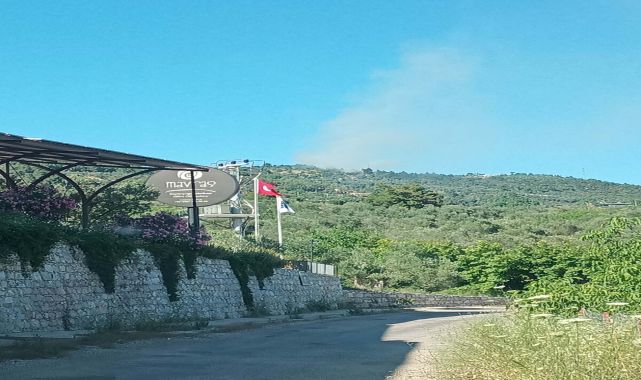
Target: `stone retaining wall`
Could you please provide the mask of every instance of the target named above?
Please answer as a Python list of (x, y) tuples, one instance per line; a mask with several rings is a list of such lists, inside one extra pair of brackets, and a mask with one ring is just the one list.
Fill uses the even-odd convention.
[[(137, 323), (157, 320), (198, 318), (211, 319), (238, 318), (248, 313), (243, 302), (239, 284), (227, 261), (199, 258), (196, 265), (197, 269), (196, 279), (187, 279), (184, 268), (180, 267), (177, 302), (170, 302), (160, 273), (148, 251), (139, 250), (116, 269), (115, 290), (114, 294), (106, 294), (102, 283), (96, 274), (90, 271), (84, 263), (84, 253), (59, 243), (52, 249), (41, 270), (34, 272), (28, 270), (23, 272), (17, 259), (9, 263), (0, 263), (0, 333), (91, 329), (113, 325), (128, 327)], [(327, 302), (335, 307), (343, 296), (339, 278), (291, 270), (279, 269), (273, 276), (265, 280), (262, 290), (255, 278), (250, 278), (250, 288), (254, 294), (256, 305), (262, 305), (270, 314), (283, 314), (291, 310), (304, 307), (313, 302)]]
[(344, 290), (343, 293), (345, 307), (357, 309), (377, 309), (407, 307), (426, 307), (430, 306), (437, 307), (483, 306), (496, 306), (507, 304), (507, 299), (498, 297), (476, 296), (461, 296), (430, 294), (398, 293), (389, 293), (354, 290)]
[[(296, 270), (276, 269), (274, 275), (265, 279), (262, 290), (255, 278), (250, 279), (249, 286), (253, 294), (257, 309), (264, 309), (267, 313), (277, 315), (298, 313), (303, 310), (321, 308), (336, 309), (342, 304), (343, 298), (342, 292), (336, 290), (341, 288), (339, 277), (321, 275)], [(286, 295), (285, 297), (277, 295)]]
[[(179, 272), (178, 301), (170, 302), (159, 270), (148, 252), (139, 250), (116, 268), (114, 294), (106, 294), (102, 283), (96, 274), (90, 271), (84, 263), (84, 253), (59, 243), (51, 250), (41, 270), (36, 271), (22, 270), (17, 258), (7, 263), (0, 263), (0, 333), (93, 329), (112, 325), (131, 327), (144, 322), (174, 319), (189, 319), (202, 318), (207, 320), (242, 317), (249, 313), (243, 302), (240, 286), (227, 261), (198, 258), (196, 279), (187, 279), (182, 265)], [(339, 278), (286, 269), (277, 269), (273, 276), (266, 278), (261, 287), (255, 277), (251, 277), (248, 285), (253, 294), (256, 311), (273, 315), (294, 314), (306, 309), (315, 311), (340, 307), (360, 309), (374, 309), (416, 306), (460, 306), (505, 305), (506, 299), (489, 297), (470, 297), (342, 290)]]

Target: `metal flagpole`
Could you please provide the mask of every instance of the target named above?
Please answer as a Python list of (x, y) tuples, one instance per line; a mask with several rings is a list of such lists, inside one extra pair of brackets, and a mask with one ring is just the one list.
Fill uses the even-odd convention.
[(259, 219), (258, 198), (258, 177), (257, 177), (255, 178), (254, 179), (254, 211), (255, 233), (255, 240), (256, 242), (260, 242), (260, 226)]
[(277, 195), (276, 200), (276, 207), (277, 219), (278, 233), (278, 237), (279, 247), (282, 247), (282, 240), (283, 242), (282, 231), (281, 212), (280, 213), (281, 197)]

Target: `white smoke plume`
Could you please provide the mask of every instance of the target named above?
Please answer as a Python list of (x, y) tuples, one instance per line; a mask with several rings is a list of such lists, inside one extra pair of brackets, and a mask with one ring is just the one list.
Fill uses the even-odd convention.
[(464, 165), (461, 155), (469, 158), (470, 154), (484, 155), (490, 151), (496, 136), (484, 110), (483, 97), (474, 89), (475, 60), (454, 49), (420, 49), (403, 54), (398, 68), (374, 72), (370, 88), (356, 95), (357, 101), (343, 109), (336, 117), (324, 123), (313, 143), (314, 148), (298, 153), (296, 157), (297, 162), (319, 166), (350, 170), (368, 167), (381, 170), (437, 171), (445, 165), (450, 171)]

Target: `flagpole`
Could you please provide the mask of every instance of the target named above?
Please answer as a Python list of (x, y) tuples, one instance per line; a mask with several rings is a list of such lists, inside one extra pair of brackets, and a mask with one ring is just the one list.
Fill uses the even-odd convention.
[(282, 244), (283, 239), (282, 234), (282, 225), (280, 208), (281, 202), (281, 197), (277, 195), (276, 200), (276, 210), (277, 218), (278, 234), (278, 238), (279, 248), (282, 247), (283, 242)]
[(254, 213), (255, 229), (254, 234), (255, 232), (255, 240), (256, 242), (260, 242), (260, 225), (259, 220), (258, 199), (258, 177), (257, 177), (255, 178), (254, 179)]

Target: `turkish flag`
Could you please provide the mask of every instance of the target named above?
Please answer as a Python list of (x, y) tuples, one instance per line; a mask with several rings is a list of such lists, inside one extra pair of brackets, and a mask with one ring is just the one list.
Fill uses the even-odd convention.
[(262, 195), (276, 197), (282, 195), (275, 189), (275, 185), (265, 182), (259, 179), (258, 182), (258, 194)]

